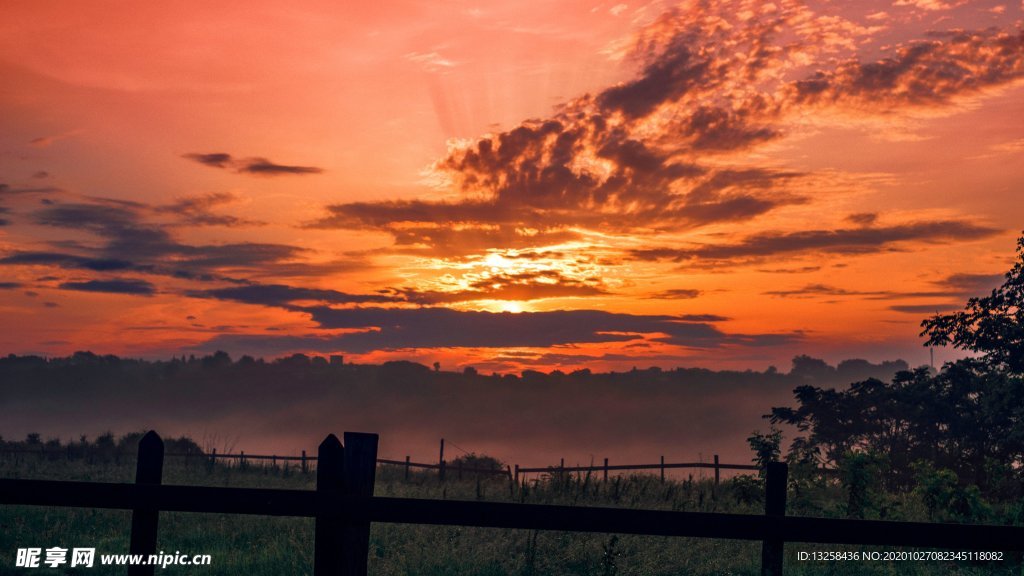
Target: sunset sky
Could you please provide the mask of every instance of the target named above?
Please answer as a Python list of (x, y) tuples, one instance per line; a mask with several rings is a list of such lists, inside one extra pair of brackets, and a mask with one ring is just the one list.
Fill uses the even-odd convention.
[[(999, 285), (1024, 224), (1024, 3), (953, 0), (602, 3), (598, 1), (176, 2), (5, 0), (0, 15), (0, 353), (65, 355), (77, 350), (150, 358), (225, 351), (269, 358), (291, 353), (340, 354), (357, 363), (401, 359), (491, 371), (693, 366), (786, 369), (793, 355), (927, 363), (919, 321)], [(950, 350), (936, 350), (936, 361), (955, 357)]]

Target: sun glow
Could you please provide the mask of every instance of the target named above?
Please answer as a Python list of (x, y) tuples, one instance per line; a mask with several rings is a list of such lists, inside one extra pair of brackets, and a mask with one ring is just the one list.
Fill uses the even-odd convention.
[(523, 307), (521, 303), (513, 301), (505, 301), (501, 303), (501, 312), (517, 313), (516, 314), (523, 312)]

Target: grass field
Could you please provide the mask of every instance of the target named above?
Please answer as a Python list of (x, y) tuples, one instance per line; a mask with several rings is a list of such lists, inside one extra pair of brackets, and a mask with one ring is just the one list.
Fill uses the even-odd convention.
[[(760, 542), (410, 525), (376, 524), (372, 526), (369, 558), (370, 574), (423, 576), (490, 575), (554, 576), (583, 575), (754, 575), (760, 572)], [(715, 512), (763, 513), (755, 481), (723, 481), (716, 491), (712, 480), (689, 479), (661, 482), (657, 476), (618, 476), (606, 482), (587, 476), (544, 477), (513, 490), (506, 478), (438, 481), (436, 473), (417, 473), (405, 482), (400, 468), (381, 466), (374, 493), (383, 496), (503, 501)], [(158, 549), (168, 553), (210, 554), (211, 566), (171, 566), (157, 573), (278, 575), (311, 573), (313, 520), (309, 519), (161, 512)], [(17, 547), (95, 547), (98, 555), (127, 553), (130, 512), (84, 509), (5, 506), (0, 507), (0, 574), (124, 574), (124, 567), (65, 568), (15, 568)], [(798, 562), (796, 552), (819, 550), (882, 550), (878, 548), (786, 544), (786, 575), (929, 575), (1022, 574), (1019, 559), (995, 563), (883, 562)], [(187, 466), (181, 458), (166, 459), (164, 484), (313, 489), (316, 475), (291, 468), (208, 466), (194, 459)], [(129, 482), (135, 477), (132, 460), (100, 462), (52, 460), (34, 455), (0, 456), (0, 477)], [(790, 515), (843, 516), (841, 487), (821, 485), (790, 494)], [(900, 519), (924, 520), (922, 507), (909, 495), (891, 505)]]

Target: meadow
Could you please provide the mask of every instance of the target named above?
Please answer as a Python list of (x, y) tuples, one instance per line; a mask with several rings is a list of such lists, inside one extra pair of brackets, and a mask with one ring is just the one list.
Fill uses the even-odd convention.
[[(475, 575), (557, 576), (582, 575), (754, 575), (760, 572), (760, 542), (391, 524), (374, 524), (371, 530), (369, 574), (422, 576)], [(694, 511), (763, 514), (763, 489), (756, 476), (737, 476), (715, 485), (713, 479), (689, 476), (661, 481), (657, 475), (617, 475), (604, 482), (598, 475), (542, 475), (515, 487), (504, 477), (449, 477), (442, 484), (434, 471), (412, 473), (407, 481), (401, 467), (379, 466), (375, 495)], [(171, 566), (162, 571), (183, 574), (243, 574), (262, 575), (311, 574), (313, 523), (312, 519), (165, 512), (161, 513), (158, 548), (168, 553), (211, 554), (211, 566)], [(95, 547), (98, 554), (127, 553), (130, 512), (123, 511), (18, 506), (1, 506), (0, 511), (0, 574), (124, 574), (124, 567), (63, 568), (15, 568), (14, 557), (17, 547)], [(1021, 574), (1019, 557), (996, 563), (884, 562), (800, 562), (797, 551), (834, 550), (882, 550), (869, 547), (790, 544), (786, 548), (786, 574), (807, 575), (829, 574), (842, 575)], [(280, 488), (313, 490), (316, 471), (303, 472), (297, 467), (210, 463), (204, 458), (167, 457), (164, 472), (164, 484)], [(134, 459), (127, 450), (79, 458), (25, 454), (0, 454), (0, 477), (125, 482), (134, 480)], [(848, 494), (842, 483), (795, 475), (790, 487), (788, 513), (794, 515), (846, 517)], [(929, 508), (919, 492), (885, 496), (884, 514), (890, 519), (929, 521)]]

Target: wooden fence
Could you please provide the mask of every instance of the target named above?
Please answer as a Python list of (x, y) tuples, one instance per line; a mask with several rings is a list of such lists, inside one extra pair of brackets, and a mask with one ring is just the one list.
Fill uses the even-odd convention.
[[(378, 435), (345, 432), (343, 445), (332, 433), (319, 445), (316, 490), (258, 489), (162, 485), (163, 441), (152, 430), (140, 440), (135, 484), (9, 479), (0, 479), (0, 504), (132, 509), (130, 554), (155, 555), (160, 511), (315, 517), (314, 568), (315, 576), (366, 576), (370, 523), (375, 522), (614, 533), (753, 540), (762, 542), (762, 576), (782, 576), (785, 542), (949, 548), (959, 550), (1024, 551), (1024, 527), (790, 517), (785, 515), (788, 470), (785, 463), (770, 463), (766, 470), (765, 515), (687, 512), (380, 497), (373, 496)], [(153, 575), (155, 566), (131, 566), (129, 576)]]
[[(754, 465), (721, 463), (716, 453), (711, 462), (666, 462), (663, 455), (657, 464), (625, 464), (609, 465), (609, 458), (604, 458), (603, 465), (585, 466), (565, 466), (564, 458), (558, 466), (532, 467), (523, 467), (518, 464), (503, 469), (468, 467), (457, 461), (454, 465), (442, 459), (437, 463), (412, 462), (408, 455), (404, 461), (379, 458), (375, 461), (379, 464), (404, 467), (404, 478), (409, 479), (411, 469), (437, 470), (440, 478), (444, 479), (446, 471), (453, 471), (460, 480), (464, 474), (507, 476), (518, 485), (523, 475), (534, 473), (560, 476), (569, 473), (601, 473), (604, 481), (608, 480), (610, 472), (633, 471), (660, 471), (660, 480), (665, 481), (667, 470), (680, 469), (713, 469), (715, 485), (720, 483), (722, 471), (759, 471), (759, 467)], [(165, 457), (182, 457), (186, 463), (192, 460), (204, 460), (212, 463), (218, 460), (228, 460), (244, 465), (253, 462), (268, 463), (272, 466), (294, 463), (304, 472), (310, 471), (317, 458), (303, 450), (300, 455), (276, 455), (236, 453), (219, 453), (213, 448), (210, 452), (167, 452)], [(16, 449), (0, 450), (1, 454), (37, 454), (43, 457), (48, 456), (64, 457), (71, 461), (74, 453), (69, 446), (66, 450), (26, 449)], [(826, 475), (835, 475), (837, 470), (820, 467), (819, 472)]]

